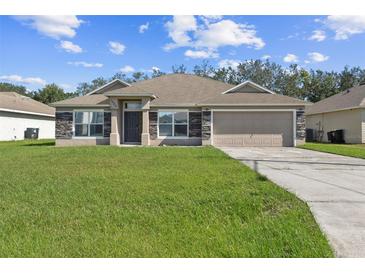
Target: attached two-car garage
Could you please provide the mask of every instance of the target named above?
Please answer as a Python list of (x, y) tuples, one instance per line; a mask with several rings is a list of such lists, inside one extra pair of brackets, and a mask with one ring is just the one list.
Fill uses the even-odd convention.
[(283, 146), (287, 147), (294, 146), (294, 134), (293, 111), (239, 111), (213, 111), (213, 145), (218, 146), (233, 146), (238, 147), (243, 146), (273, 146), (277, 147)]

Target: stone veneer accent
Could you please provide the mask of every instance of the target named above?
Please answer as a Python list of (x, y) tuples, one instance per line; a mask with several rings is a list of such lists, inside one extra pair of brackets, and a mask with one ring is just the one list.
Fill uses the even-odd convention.
[(157, 139), (157, 135), (158, 119), (158, 112), (151, 112), (150, 110), (149, 115), (149, 126), (150, 140), (155, 140)]
[(305, 128), (306, 130), (305, 123), (305, 119), (304, 110), (297, 110), (296, 113), (296, 139), (299, 140), (305, 140)]
[(71, 139), (73, 134), (72, 130), (73, 120), (73, 112), (56, 112), (55, 119), (55, 128), (56, 126), (55, 137), (58, 139)]
[(201, 133), (203, 141), (204, 140), (209, 140), (211, 136), (211, 111), (202, 111), (202, 133)]
[(199, 112), (189, 112), (189, 137), (201, 137), (202, 135), (202, 114), (199, 110)]
[(110, 138), (108, 137), (110, 137), (111, 129), (111, 112), (104, 112), (104, 135), (103, 133), (104, 137)]

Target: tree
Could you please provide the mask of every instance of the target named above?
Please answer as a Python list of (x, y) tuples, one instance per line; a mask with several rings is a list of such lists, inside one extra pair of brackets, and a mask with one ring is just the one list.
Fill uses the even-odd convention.
[(162, 72), (158, 69), (157, 68), (153, 68), (152, 71), (152, 73), (151, 78), (155, 78), (166, 74), (167, 73)]
[(55, 84), (48, 84), (43, 88), (38, 90), (38, 92), (34, 92), (32, 93), (32, 97), (33, 99), (43, 103), (48, 104), (58, 101), (62, 100), (75, 96), (75, 94), (73, 93), (65, 93), (63, 89), (59, 87)]
[(195, 65), (193, 71), (194, 74), (199, 76), (206, 77), (211, 77), (214, 73), (214, 69), (211, 65), (210, 66), (208, 61), (202, 61), (204, 62), (200, 65)]
[(172, 68), (173, 73), (184, 74), (187, 72), (187, 69), (185, 65), (183, 64), (180, 65), (176, 67), (177, 66), (173, 65)]
[(142, 80), (146, 80), (149, 79), (148, 75), (147, 75), (143, 72), (136, 72), (132, 74), (132, 82), (137, 82)]
[(108, 82), (109, 82), (108, 80), (102, 77), (99, 77), (91, 81), (91, 83), (83, 82), (78, 84), (76, 91), (80, 97), (104, 85)]
[[(231, 67), (215, 68), (206, 61), (199, 65), (195, 65), (192, 72), (196, 75), (213, 79), (234, 85), (236, 85), (248, 80), (252, 81), (269, 89), (279, 94), (291, 96), (313, 102), (316, 102), (323, 99), (354, 86), (365, 80), (365, 70), (358, 67), (346, 67), (340, 72), (316, 70), (307, 70), (295, 64), (285, 67), (273, 62), (260, 60), (248, 60), (240, 62), (237, 67)], [(114, 79), (120, 79), (128, 83), (132, 83), (156, 77), (166, 74), (155, 68), (150, 76), (144, 72), (134, 72), (130, 78), (122, 73), (117, 73), (109, 79), (101, 77), (95, 79), (89, 83), (85, 82), (78, 85), (77, 89), (78, 95), (83, 95), (97, 88)], [(173, 73), (187, 73), (188, 71), (186, 66), (182, 64), (172, 66)]]
[(0, 92), (4, 91), (5, 92), (15, 92), (22, 95), (27, 95), (26, 88), (25, 86), (20, 85), (16, 85), (9, 83), (4, 82), (0, 82)]
[(130, 80), (131, 79), (127, 78), (126, 74), (119, 72), (115, 73), (110, 79), (110, 81), (112, 81), (117, 79), (121, 80), (125, 82), (130, 82)]

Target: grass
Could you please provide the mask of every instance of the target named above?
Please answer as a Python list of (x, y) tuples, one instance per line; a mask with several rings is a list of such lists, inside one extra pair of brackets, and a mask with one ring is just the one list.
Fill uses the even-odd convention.
[(52, 141), (0, 142), (0, 257), (332, 257), (333, 253), (305, 203), (248, 168), (213, 147), (185, 148), (181, 147), (135, 148), (117, 148), (108, 146), (55, 148)]
[(324, 152), (341, 155), (365, 159), (365, 144), (340, 144), (320, 143), (306, 143), (303, 145), (298, 146), (298, 147), (317, 151)]

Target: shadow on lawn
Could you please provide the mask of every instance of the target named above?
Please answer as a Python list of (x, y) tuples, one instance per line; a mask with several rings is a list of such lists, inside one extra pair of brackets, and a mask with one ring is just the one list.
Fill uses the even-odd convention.
[(55, 146), (55, 141), (48, 141), (46, 142), (41, 142), (27, 143), (21, 145), (23, 146)]

